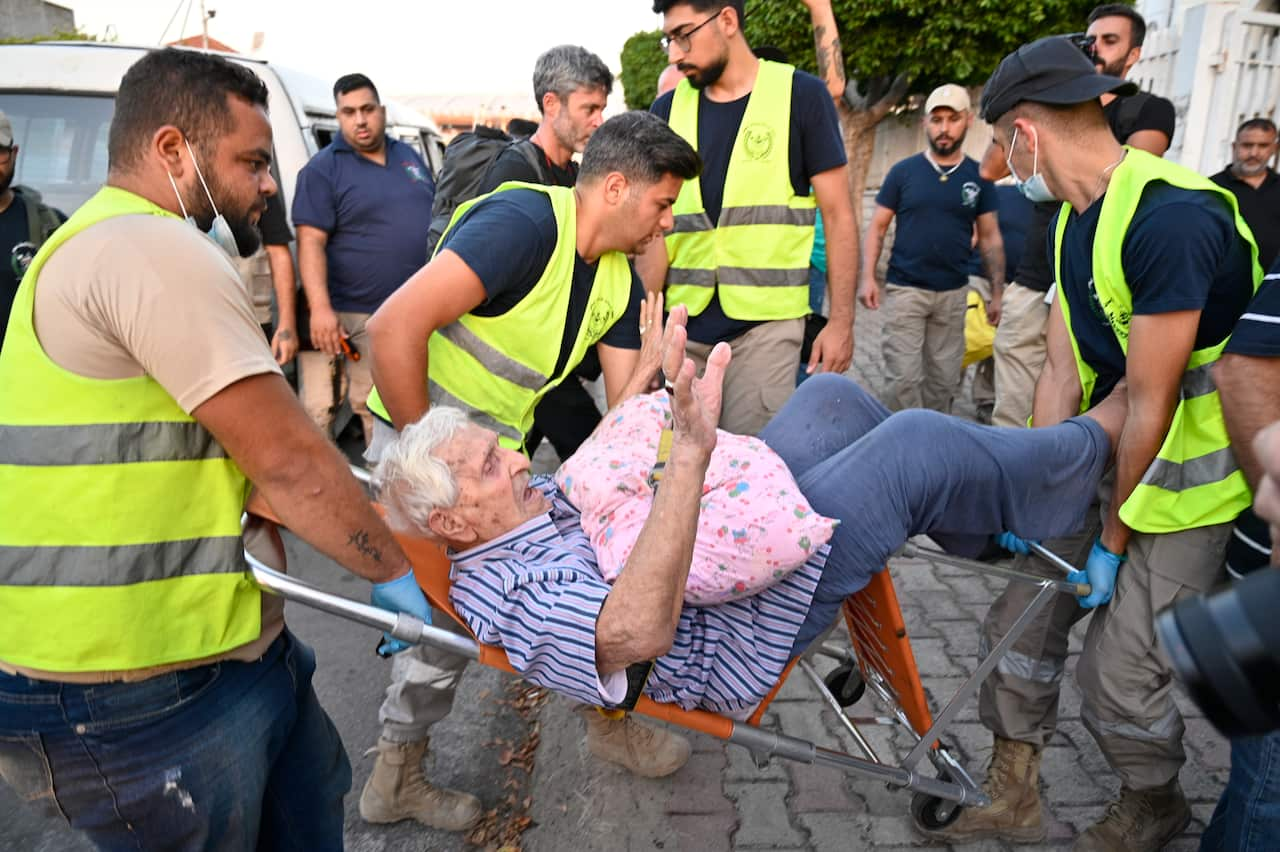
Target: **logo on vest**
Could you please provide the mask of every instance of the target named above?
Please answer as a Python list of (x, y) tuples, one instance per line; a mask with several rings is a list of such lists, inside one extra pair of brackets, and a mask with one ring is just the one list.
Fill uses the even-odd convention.
[(977, 203), (980, 192), (980, 188), (978, 184), (969, 180), (963, 184), (961, 188), (962, 203), (965, 208), (975, 208)]
[(753, 160), (760, 161), (767, 160), (771, 155), (774, 144), (774, 132), (772, 128), (762, 123), (755, 123), (745, 128), (742, 135), (743, 149), (748, 157)]
[(405, 172), (412, 182), (417, 183), (427, 183), (427, 177), (422, 168), (412, 161), (402, 161), (401, 165)]
[(612, 325), (614, 321), (614, 313), (611, 304), (602, 298), (591, 302), (587, 311), (587, 333), (591, 343), (594, 343), (602, 338), (605, 333)]

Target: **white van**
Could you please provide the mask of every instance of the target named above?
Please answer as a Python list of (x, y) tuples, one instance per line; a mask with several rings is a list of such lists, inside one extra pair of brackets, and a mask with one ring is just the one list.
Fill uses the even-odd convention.
[[(114, 97), (124, 72), (147, 52), (148, 48), (89, 42), (50, 42), (20, 45), (0, 45), (0, 109), (9, 117), (20, 152), (14, 183), (31, 186), (42, 194), (45, 202), (69, 215), (104, 183), (107, 171), (107, 136), (114, 109)], [(274, 170), (286, 212), (292, 202), (297, 173), (316, 152), (330, 142), (337, 129), (331, 81), (240, 55), (221, 53), (226, 57), (250, 68), (267, 84), (275, 150)], [(387, 133), (416, 148), (437, 176), (443, 159), (443, 139), (428, 118), (389, 101)]]

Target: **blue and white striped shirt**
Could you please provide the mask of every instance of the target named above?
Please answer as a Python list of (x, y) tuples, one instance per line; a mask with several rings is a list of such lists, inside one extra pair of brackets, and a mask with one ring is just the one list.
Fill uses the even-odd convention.
[[(515, 669), (532, 682), (590, 704), (617, 705), (625, 696), (625, 674), (619, 671), (601, 681), (596, 665), (594, 627), (610, 588), (598, 569), (594, 552), (581, 526), (578, 512), (548, 477), (535, 477), (531, 483), (551, 500), (551, 510), (487, 544), (453, 555), (451, 603), (482, 642), (502, 646)], [(672, 650), (657, 660), (644, 692), (656, 701), (731, 713), (754, 706), (771, 691), (789, 660), (794, 639), (807, 613), (830, 548), (824, 546), (803, 566), (767, 590), (742, 600), (704, 607), (685, 606), (678, 622)]]

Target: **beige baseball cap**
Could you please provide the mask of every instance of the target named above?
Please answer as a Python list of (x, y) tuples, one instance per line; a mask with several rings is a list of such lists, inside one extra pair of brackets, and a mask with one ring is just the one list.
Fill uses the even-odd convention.
[(946, 84), (935, 89), (929, 96), (926, 102), (925, 111), (928, 115), (938, 108), (946, 107), (959, 112), (968, 112), (971, 108), (971, 102), (968, 92), (964, 87), (954, 84)]
[(14, 140), (12, 126), (9, 120), (2, 110), (0, 112), (0, 147), (8, 147), (12, 145)]

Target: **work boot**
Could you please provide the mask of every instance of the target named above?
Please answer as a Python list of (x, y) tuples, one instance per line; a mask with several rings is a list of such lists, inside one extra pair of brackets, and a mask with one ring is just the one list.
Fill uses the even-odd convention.
[(992, 758), (983, 790), (992, 802), (988, 807), (965, 807), (951, 825), (938, 829), (927, 829), (917, 824), (917, 830), (932, 839), (955, 843), (961, 843), (993, 838), (998, 838), (1018, 843), (1041, 843), (1047, 835), (1038, 787), (1041, 752), (1032, 744), (995, 736)]
[(682, 736), (641, 722), (628, 712), (616, 719), (607, 717), (591, 706), (581, 705), (575, 711), (584, 719), (587, 729), (587, 742), (590, 752), (598, 758), (623, 766), (635, 775), (652, 778), (666, 777), (685, 765), (691, 752), (690, 743)]
[(1122, 787), (1119, 799), (1109, 805), (1102, 820), (1089, 828), (1079, 837), (1073, 847), (1074, 852), (1157, 852), (1186, 828), (1192, 818), (1189, 806), (1176, 777), (1161, 787), (1139, 790)]
[(391, 823), (411, 818), (429, 827), (450, 831), (464, 831), (473, 826), (482, 814), (481, 803), (474, 795), (432, 786), (423, 776), (422, 763), (429, 741), (425, 739), (411, 742), (399, 743), (380, 738), (376, 747), (368, 753), (377, 752), (376, 763), (359, 799), (359, 814), (368, 823)]

